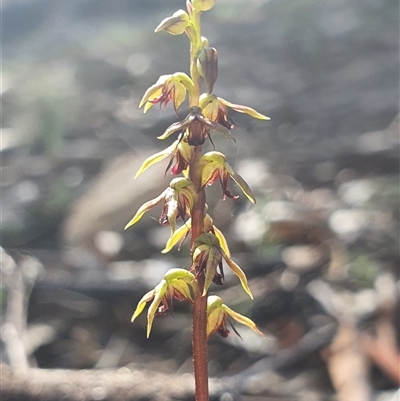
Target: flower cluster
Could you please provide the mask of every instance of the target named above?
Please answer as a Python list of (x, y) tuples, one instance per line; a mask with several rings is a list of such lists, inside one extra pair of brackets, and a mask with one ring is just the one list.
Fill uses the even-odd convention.
[[(235, 127), (230, 114), (232, 110), (262, 120), (269, 120), (266, 116), (249, 107), (232, 103), (212, 93), (218, 74), (218, 53), (200, 33), (200, 15), (214, 6), (214, 0), (187, 0), (187, 10), (179, 10), (161, 22), (155, 32), (165, 31), (173, 35), (187, 34), (190, 44), (190, 75), (180, 72), (161, 76), (145, 93), (139, 105), (146, 112), (154, 105), (166, 106), (171, 103), (176, 114), (188, 98), (188, 113), (184, 119), (170, 125), (157, 139), (164, 140), (177, 133), (175, 141), (165, 149), (147, 158), (137, 172), (135, 178), (154, 164), (169, 158), (165, 173), (170, 170), (172, 175), (182, 175), (171, 180), (169, 187), (157, 197), (143, 204), (124, 228), (129, 228), (138, 222), (146, 212), (159, 204), (163, 204), (159, 224), (170, 226), (170, 236), (162, 253), (168, 252), (179, 243), (179, 248), (185, 239), (190, 235), (191, 253), (191, 267), (187, 270), (181, 268), (168, 271), (161, 282), (141, 298), (132, 318), (132, 322), (144, 310), (146, 303), (151, 302), (148, 312), (148, 337), (155, 317), (172, 309), (173, 300), (193, 302), (200, 298), (207, 297), (207, 336), (217, 331), (224, 337), (228, 336), (227, 322), (232, 319), (246, 325), (259, 334), (262, 334), (251, 320), (235, 312), (225, 305), (219, 297), (208, 295), (211, 284), (224, 285), (224, 262), (238, 278), (244, 291), (253, 298), (245, 273), (232, 259), (225, 237), (214, 224), (205, 204), (205, 189), (219, 180), (224, 198), (238, 199), (238, 195), (232, 193), (227, 187), (230, 179), (238, 186), (249, 201), (255, 203), (255, 197), (245, 180), (231, 167), (223, 153), (216, 151), (213, 141), (214, 134), (220, 134), (224, 137), (236, 141), (230, 131)], [(202, 154), (201, 148), (208, 138), (215, 150)], [(182, 219), (182, 225), (177, 227), (178, 218)], [(206, 90), (201, 94), (202, 80)]]

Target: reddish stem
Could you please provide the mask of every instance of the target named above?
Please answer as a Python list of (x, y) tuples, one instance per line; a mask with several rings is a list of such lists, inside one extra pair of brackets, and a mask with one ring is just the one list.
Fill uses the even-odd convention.
[[(195, 296), (193, 311), (192, 334), (193, 357), (196, 395), (196, 401), (209, 401), (208, 386), (208, 367), (207, 344), (207, 296), (202, 296), (204, 285), (204, 274), (198, 276), (199, 291)], [(205, 191), (200, 189), (196, 201), (191, 212), (192, 225), (191, 232), (191, 244), (192, 248), (195, 239), (204, 232)], [(198, 170), (198, 163), (201, 156), (201, 146), (196, 146), (190, 165), (190, 178), (198, 190), (201, 186)]]

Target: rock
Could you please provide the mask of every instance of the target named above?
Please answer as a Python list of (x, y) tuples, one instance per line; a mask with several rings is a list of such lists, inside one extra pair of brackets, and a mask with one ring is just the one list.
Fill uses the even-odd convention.
[[(165, 169), (168, 161), (158, 163), (150, 168), (135, 180), (133, 178), (145, 158), (154, 152), (143, 151), (136, 153), (127, 153), (117, 158), (98, 176), (89, 190), (79, 199), (73, 205), (69, 214), (64, 222), (62, 232), (63, 245), (68, 248), (91, 245), (97, 233), (104, 231), (113, 231), (117, 233), (122, 233), (125, 225), (143, 203), (159, 195), (169, 185), (169, 177), (164, 178)], [(151, 215), (156, 216), (159, 212), (157, 207), (155, 212), (146, 214), (138, 224), (130, 230), (133, 234), (142, 232), (154, 224)], [(140, 241), (145, 246), (145, 235)]]
[(284, 249), (281, 256), (286, 265), (292, 270), (300, 274), (306, 273), (320, 267), (329, 260), (329, 254), (328, 249), (321, 246), (313, 245), (298, 245), (294, 246), (291, 246)]

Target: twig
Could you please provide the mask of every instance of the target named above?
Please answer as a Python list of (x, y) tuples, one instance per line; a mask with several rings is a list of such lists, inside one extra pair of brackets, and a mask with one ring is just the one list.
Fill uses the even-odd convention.
[(10, 365), (16, 370), (26, 371), (29, 366), (28, 356), (25, 345), (25, 340), (27, 325), (27, 308), (28, 300), (37, 276), (39, 273), (41, 266), (36, 260), (31, 257), (27, 256), (22, 257), (19, 264), (0, 247), (0, 257), (1, 261), (0, 265), (0, 269), (7, 291), (7, 308), (4, 321), (2, 323), (1, 339), (4, 343)]

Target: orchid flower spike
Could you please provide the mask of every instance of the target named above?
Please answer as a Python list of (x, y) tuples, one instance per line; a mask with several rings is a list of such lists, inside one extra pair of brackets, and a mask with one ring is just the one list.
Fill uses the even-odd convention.
[(230, 176), (241, 189), (246, 196), (252, 203), (256, 203), (255, 198), (249, 186), (244, 180), (228, 163), (225, 156), (221, 153), (216, 151), (212, 151), (203, 155), (200, 160), (201, 187), (203, 187), (212, 185), (218, 177), (219, 178), (223, 192), (224, 200), (226, 196), (233, 199), (237, 199), (239, 197), (233, 195), (228, 189), (228, 180)]
[(192, 260), (193, 263), (191, 268), (195, 273), (196, 277), (203, 272), (205, 279), (203, 296), (205, 296), (212, 281), (213, 282), (218, 285), (222, 285), (224, 278), (222, 260), (223, 258), (234, 274), (238, 277), (243, 288), (252, 300), (253, 298), (251, 291), (248, 285), (247, 278), (243, 271), (223, 250), (217, 237), (211, 233), (203, 233), (194, 242)]
[(152, 301), (148, 310), (147, 316), (148, 320), (147, 329), (147, 337), (149, 337), (153, 321), (155, 317), (163, 314), (168, 310), (172, 311), (172, 302), (175, 298), (179, 301), (187, 300), (192, 303), (194, 294), (197, 290), (197, 284), (192, 273), (182, 268), (174, 268), (176, 269), (171, 269), (166, 272), (163, 279), (154, 289), (145, 294), (139, 302), (133, 315), (131, 321), (133, 322), (142, 312), (147, 302)]
[(230, 333), (227, 327), (227, 321), (231, 324), (232, 328), (236, 334), (240, 337), (240, 335), (230, 321), (230, 317), (231, 318), (242, 324), (246, 325), (258, 334), (264, 337), (264, 334), (259, 330), (254, 322), (250, 319), (234, 311), (226, 305), (225, 305), (220, 297), (214, 295), (208, 297), (207, 302), (207, 336), (210, 337), (214, 332), (218, 332), (222, 337), (226, 338)]
[(182, 177), (172, 179), (169, 187), (157, 197), (143, 204), (138, 210), (134, 216), (124, 228), (127, 229), (138, 222), (144, 214), (164, 200), (164, 204), (161, 215), (159, 220), (160, 224), (169, 224), (171, 229), (171, 235), (174, 234), (176, 227), (176, 220), (179, 216), (184, 220), (186, 215), (189, 215), (195, 199), (197, 195), (196, 189), (192, 182), (189, 179)]
[(153, 105), (158, 103), (162, 106), (166, 106), (170, 102), (172, 102), (176, 113), (177, 111), (186, 98), (186, 92), (192, 93), (194, 89), (194, 85), (192, 80), (187, 74), (180, 72), (177, 73), (168, 75), (162, 75), (155, 84), (148, 88), (140, 102), (139, 107), (144, 106), (144, 113), (146, 113)]

